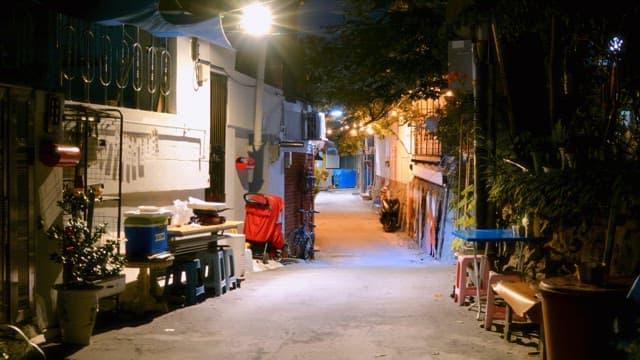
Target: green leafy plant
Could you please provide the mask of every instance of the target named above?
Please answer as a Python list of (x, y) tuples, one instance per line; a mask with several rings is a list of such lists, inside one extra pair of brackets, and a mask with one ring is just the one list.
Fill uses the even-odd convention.
[(97, 224), (92, 230), (92, 212), (95, 195), (92, 189), (86, 190), (82, 189), (66, 188), (63, 193), (63, 199), (57, 203), (63, 212), (63, 224), (54, 225), (47, 232), (47, 236), (58, 243), (59, 250), (51, 254), (50, 258), (63, 266), (63, 282), (60, 286), (71, 288), (93, 287), (95, 281), (111, 277), (120, 274), (126, 263), (125, 255), (118, 253), (118, 244), (116, 240), (105, 237), (107, 223)]
[(530, 256), (525, 260), (531, 267), (532, 276), (549, 276), (574, 273), (576, 264), (587, 261), (610, 265), (616, 225), (623, 225), (626, 220), (634, 218), (640, 206), (639, 190), (640, 168), (636, 161), (599, 161), (594, 159), (586, 166), (538, 173), (534, 172), (524, 172), (512, 166), (497, 166), (492, 173), (488, 191), (490, 199), (500, 205), (508, 204), (533, 216), (534, 220), (533, 230), (535, 235), (545, 237), (548, 241), (530, 249)]
[[(456, 212), (456, 218), (454, 222), (455, 229), (467, 229), (475, 227), (476, 224), (474, 210), (475, 211), (473, 194), (474, 192), (474, 185), (470, 184), (462, 190), (455, 204)], [(451, 247), (453, 251), (463, 252), (467, 249), (472, 248), (472, 244), (458, 237), (454, 237)]]
[(314, 183), (314, 194), (316, 194), (321, 191), (320, 187), (321, 183), (327, 180), (329, 175), (329, 173), (326, 169), (320, 168), (315, 168), (314, 172), (315, 176)]

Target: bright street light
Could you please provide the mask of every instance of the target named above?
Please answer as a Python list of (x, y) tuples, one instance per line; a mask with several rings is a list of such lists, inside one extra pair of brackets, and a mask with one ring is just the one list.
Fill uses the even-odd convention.
[(335, 109), (337, 110), (332, 110), (330, 113), (331, 116), (335, 118), (342, 117), (343, 115), (343, 111), (341, 110)]
[(269, 33), (271, 27), (272, 19), (270, 10), (266, 6), (256, 3), (243, 8), (243, 13), (241, 25), (245, 32), (254, 36), (261, 36)]

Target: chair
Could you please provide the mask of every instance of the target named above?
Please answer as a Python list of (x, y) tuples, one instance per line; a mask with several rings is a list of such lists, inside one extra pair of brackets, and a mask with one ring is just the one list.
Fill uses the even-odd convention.
[(487, 284), (488, 287), (487, 292), (486, 310), (484, 320), (484, 330), (490, 331), (493, 324), (493, 320), (504, 320), (506, 315), (506, 307), (497, 305), (495, 300), (501, 298), (493, 291), (493, 286), (502, 280), (507, 281), (520, 281), (522, 277), (518, 274), (504, 274), (491, 271), (489, 273)]
[[(474, 255), (458, 255), (457, 257), (456, 278), (454, 288), (454, 301), (462, 307), (465, 303), (465, 298), (468, 296), (477, 296), (477, 290), (473, 270)], [(483, 269), (483, 274), (480, 278), (480, 296), (486, 296), (486, 281), (488, 277), (489, 271), (486, 261), (486, 257), (483, 255), (477, 255), (476, 257), (478, 261), (478, 269)], [(470, 283), (474, 283), (473, 286), (469, 286)], [(480, 299), (476, 299), (476, 301), (480, 301)]]
[[(496, 282), (493, 288), (496, 293), (503, 298), (507, 306), (505, 316), (504, 337), (506, 341), (511, 341), (511, 337), (514, 327), (520, 328), (523, 332), (532, 331), (538, 333), (539, 339), (539, 350), (543, 354), (544, 344), (544, 335), (542, 313), (542, 302), (538, 290), (534, 289), (531, 283), (524, 281), (503, 281)], [(512, 318), (515, 314), (519, 317), (516, 319)]]

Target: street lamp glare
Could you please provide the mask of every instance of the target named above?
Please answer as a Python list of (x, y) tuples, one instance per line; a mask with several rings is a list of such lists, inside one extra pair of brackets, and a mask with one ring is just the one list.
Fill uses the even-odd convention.
[(256, 3), (243, 8), (242, 25), (245, 32), (255, 36), (259, 36), (267, 34), (270, 30), (272, 19), (270, 10), (266, 6)]

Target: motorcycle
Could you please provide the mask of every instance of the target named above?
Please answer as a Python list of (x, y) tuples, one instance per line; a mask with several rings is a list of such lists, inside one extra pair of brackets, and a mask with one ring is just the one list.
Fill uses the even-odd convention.
[(379, 219), (382, 225), (385, 232), (393, 232), (399, 228), (399, 215), (400, 203), (399, 199), (395, 198), (384, 198), (381, 203), (381, 206)]

